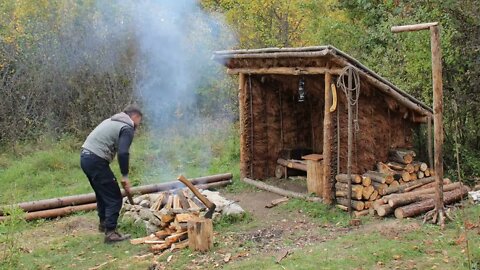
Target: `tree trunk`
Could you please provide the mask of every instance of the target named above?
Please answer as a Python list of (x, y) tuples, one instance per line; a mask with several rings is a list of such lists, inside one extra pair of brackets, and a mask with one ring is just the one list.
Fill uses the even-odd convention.
[(427, 177), (429, 178), (424, 178), (416, 181), (403, 184), (398, 186), (390, 187), (387, 188), (382, 190), (382, 191), (379, 190), (380, 195), (384, 196), (385, 195), (393, 193), (402, 192), (407, 188), (422, 183), (429, 183), (435, 181), (435, 178), (433, 177)]
[[(388, 199), (388, 203), (391, 207), (396, 208), (400, 206), (410, 204), (422, 200), (429, 198), (433, 198), (434, 196), (435, 188), (426, 189), (399, 194), (395, 194), (395, 195)], [(461, 183), (457, 182), (449, 185), (445, 185), (443, 191), (449, 191), (463, 187)]]
[(326, 71), (325, 76), (325, 82), (324, 87), (325, 91), (324, 104), (323, 137), (323, 193), (323, 197), (326, 204), (333, 204), (333, 182), (331, 168), (332, 155), (333, 129), (332, 114), (329, 110), (332, 103), (331, 97), (331, 85), (332, 77), (330, 73)]
[(213, 225), (211, 219), (201, 218), (196, 219), (188, 221), (188, 231), (189, 247), (192, 251), (196, 251), (205, 252), (210, 250), (213, 246)]

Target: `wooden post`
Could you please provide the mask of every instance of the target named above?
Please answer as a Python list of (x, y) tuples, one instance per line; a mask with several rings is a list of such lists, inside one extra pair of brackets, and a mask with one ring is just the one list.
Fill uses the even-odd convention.
[(212, 219), (200, 218), (199, 219), (189, 220), (188, 223), (188, 231), (189, 247), (192, 251), (196, 251), (205, 252), (210, 250), (213, 246), (213, 228)]
[(322, 155), (315, 154), (312, 154), (301, 157), (307, 161), (307, 189), (308, 193), (314, 193), (322, 198), (323, 195), (323, 170), (324, 168), (322, 163), (322, 159), (323, 159)]
[(436, 191), (436, 209), (439, 210), (444, 208), (443, 197), (443, 153), (442, 149), (443, 143), (443, 92), (442, 71), (441, 54), (439, 31), (438, 25), (430, 26), (431, 34), (432, 67), (433, 89), (433, 99), (434, 121), (434, 154), (435, 174), (437, 186)]
[(428, 117), (427, 128), (427, 142), (429, 162), (429, 166), (430, 168), (434, 168), (435, 167), (433, 161), (433, 156), (432, 137), (432, 118), (430, 117)]
[(433, 86), (434, 136), (434, 163), (436, 188), (435, 209), (434, 221), (438, 221), (443, 228), (445, 221), (445, 213), (443, 197), (443, 139), (443, 93), (442, 70), (440, 38), (438, 22), (433, 22), (431, 23), (419, 24), (415, 25), (399, 26), (392, 27), (392, 32), (414, 31), (430, 29), (431, 35), (432, 72)]
[(248, 148), (247, 144), (248, 140), (247, 123), (247, 114), (246, 109), (247, 103), (247, 99), (245, 83), (245, 74), (241, 73), (239, 75), (239, 92), (238, 96), (239, 100), (239, 111), (240, 133), (240, 177), (242, 178), (247, 177), (248, 171)]
[(323, 199), (326, 204), (333, 204), (333, 184), (331, 174), (331, 160), (333, 137), (332, 114), (329, 110), (331, 106), (332, 102), (331, 91), (331, 85), (332, 77), (330, 73), (326, 71), (325, 76), (325, 100), (324, 104), (323, 141)]
[(352, 85), (352, 79), (353, 73), (351, 68), (349, 69), (348, 70), (348, 97), (347, 101), (348, 115), (348, 140), (347, 145), (348, 143), (347, 164), (348, 186), (348, 202), (349, 200), (348, 211), (351, 215), (352, 213), (351, 196), (352, 184), (351, 180), (352, 154), (353, 134), (352, 124), (352, 107), (350, 103), (352, 98), (352, 91), (349, 90), (353, 88)]

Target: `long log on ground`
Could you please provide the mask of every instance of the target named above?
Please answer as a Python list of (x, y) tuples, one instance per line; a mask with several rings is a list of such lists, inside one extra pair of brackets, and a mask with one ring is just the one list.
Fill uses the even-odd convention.
[[(402, 218), (415, 216), (426, 212), (435, 208), (435, 199), (431, 198), (398, 208), (395, 211), (395, 216), (400, 219)], [(444, 199), (443, 201), (445, 205), (453, 203), (461, 200), (468, 194), (468, 190), (465, 186), (457, 189), (444, 193)]]
[(363, 174), (363, 176), (368, 177), (370, 177), (372, 181), (376, 181), (375, 182), (384, 184), (385, 183), (390, 183), (394, 181), (394, 179), (393, 175), (389, 175), (387, 174), (374, 171), (367, 171), (367, 172)]
[[(24, 214), (24, 219), (28, 221), (28, 220), (32, 220), (44, 218), (52, 218), (64, 216), (68, 215), (75, 212), (96, 210), (96, 203), (90, 203), (88, 204), (84, 204), (80, 205), (57, 208), (45, 210), (41, 210), (33, 212), (29, 212)], [(230, 180), (222, 181), (197, 185), (195, 186), (198, 188), (203, 189), (220, 187), (228, 185), (232, 183), (231, 179)], [(9, 216), (0, 216), (0, 222), (2, 222), (9, 218)]]
[[(31, 212), (62, 207), (80, 205), (97, 202), (96, 201), (95, 193), (90, 193), (88, 194), (76, 195), (58, 198), (47, 199), (43, 200), (29, 202), (25, 202), (13, 205), (20, 208), (27, 212)], [(164, 183), (140, 186), (131, 188), (132, 194), (145, 194), (175, 189), (182, 188), (183, 184), (178, 181), (172, 181)], [(207, 184), (229, 180), (233, 177), (231, 173), (226, 174), (222, 174), (203, 177), (195, 178), (190, 181), (195, 185)], [(4, 209), (11, 206), (1, 206), (0, 209)], [(121, 195), (125, 196), (124, 190)]]
[[(414, 186), (413, 187), (408, 189), (408, 191), (414, 191), (424, 189), (435, 187), (436, 183), (434, 182), (430, 182), (432, 183), (427, 183), (422, 185)], [(452, 181), (448, 178), (444, 178), (443, 180), (443, 184), (445, 185), (452, 184)], [(406, 188), (405, 193), (407, 190)]]
[[(365, 206), (365, 203), (362, 201), (352, 200), (351, 203), (352, 209), (359, 211), (364, 210)], [(344, 198), (337, 198), (337, 203), (341, 205), (346, 206), (348, 207), (349, 203), (348, 199)]]
[[(433, 198), (435, 194), (435, 188), (434, 187), (426, 189), (404, 193), (399, 194), (395, 194), (388, 199), (388, 203), (391, 207), (396, 208), (403, 205), (411, 204), (411, 203), (430, 198)], [(460, 188), (463, 185), (459, 182), (458, 182), (443, 186), (443, 191), (445, 192)]]
[(312, 197), (308, 194), (300, 193), (287, 190), (283, 189), (263, 183), (263, 182), (258, 181), (247, 178), (243, 178), (243, 181), (260, 189), (264, 190), (284, 196), (294, 198), (303, 199), (309, 201), (316, 202), (320, 202), (323, 200), (320, 198), (316, 197)]
[(435, 178), (433, 177), (427, 177), (429, 178), (424, 178), (419, 180), (410, 182), (396, 186), (389, 187), (380, 191), (379, 189), (379, 194), (383, 196), (388, 194), (402, 192), (407, 188), (421, 183), (429, 183), (435, 181)]
[[(348, 175), (346, 174), (339, 174), (335, 176), (336, 181), (342, 183), (348, 183)], [(352, 185), (353, 183), (358, 184), (362, 183), (362, 176), (361, 176), (357, 174), (351, 174), (351, 179)]]
[(285, 166), (285, 167), (299, 170), (307, 172), (307, 165), (304, 163), (296, 162), (287, 160), (280, 158), (276, 160), (279, 165)]
[(397, 162), (403, 164), (409, 164), (413, 162), (413, 158), (414, 158), (416, 154), (411, 150), (395, 149), (393, 149), (389, 151), (389, 159), (392, 161)]

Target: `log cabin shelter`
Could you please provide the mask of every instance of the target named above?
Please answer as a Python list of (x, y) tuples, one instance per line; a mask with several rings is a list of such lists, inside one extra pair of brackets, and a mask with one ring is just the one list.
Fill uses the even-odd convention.
[(333, 197), (334, 177), (337, 173), (347, 173), (348, 151), (349, 147), (348, 138), (348, 108), (350, 103), (351, 129), (351, 173), (360, 174), (372, 169), (377, 161), (386, 161), (390, 148), (412, 148), (413, 140), (413, 129), (422, 123), (426, 123), (433, 115), (432, 109), (366, 67), (352, 57), (332, 46), (317, 46), (296, 48), (272, 48), (218, 51), (214, 53), (213, 58), (227, 67), (228, 74), (238, 75), (240, 134), (240, 176), (255, 179), (263, 179), (286, 174), (278, 163), (287, 162), (282, 168), (299, 168), (307, 171), (307, 183), (308, 191), (328, 199)]

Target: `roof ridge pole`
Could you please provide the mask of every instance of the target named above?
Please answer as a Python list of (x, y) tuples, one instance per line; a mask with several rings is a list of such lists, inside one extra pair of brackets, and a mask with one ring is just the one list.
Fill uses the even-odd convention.
[(430, 23), (426, 23), (413, 25), (395, 26), (391, 27), (392, 32), (396, 33), (408, 31), (430, 30), (431, 36), (432, 71), (433, 88), (434, 132), (434, 157), (436, 185), (435, 194), (435, 209), (425, 215), (424, 222), (427, 220), (432, 219), (433, 223), (438, 223), (443, 230), (446, 218), (451, 219), (445, 210), (443, 199), (443, 157), (442, 153), (443, 141), (443, 92), (442, 69), (442, 61), (440, 41), (439, 24), (438, 22), (432, 22)]

